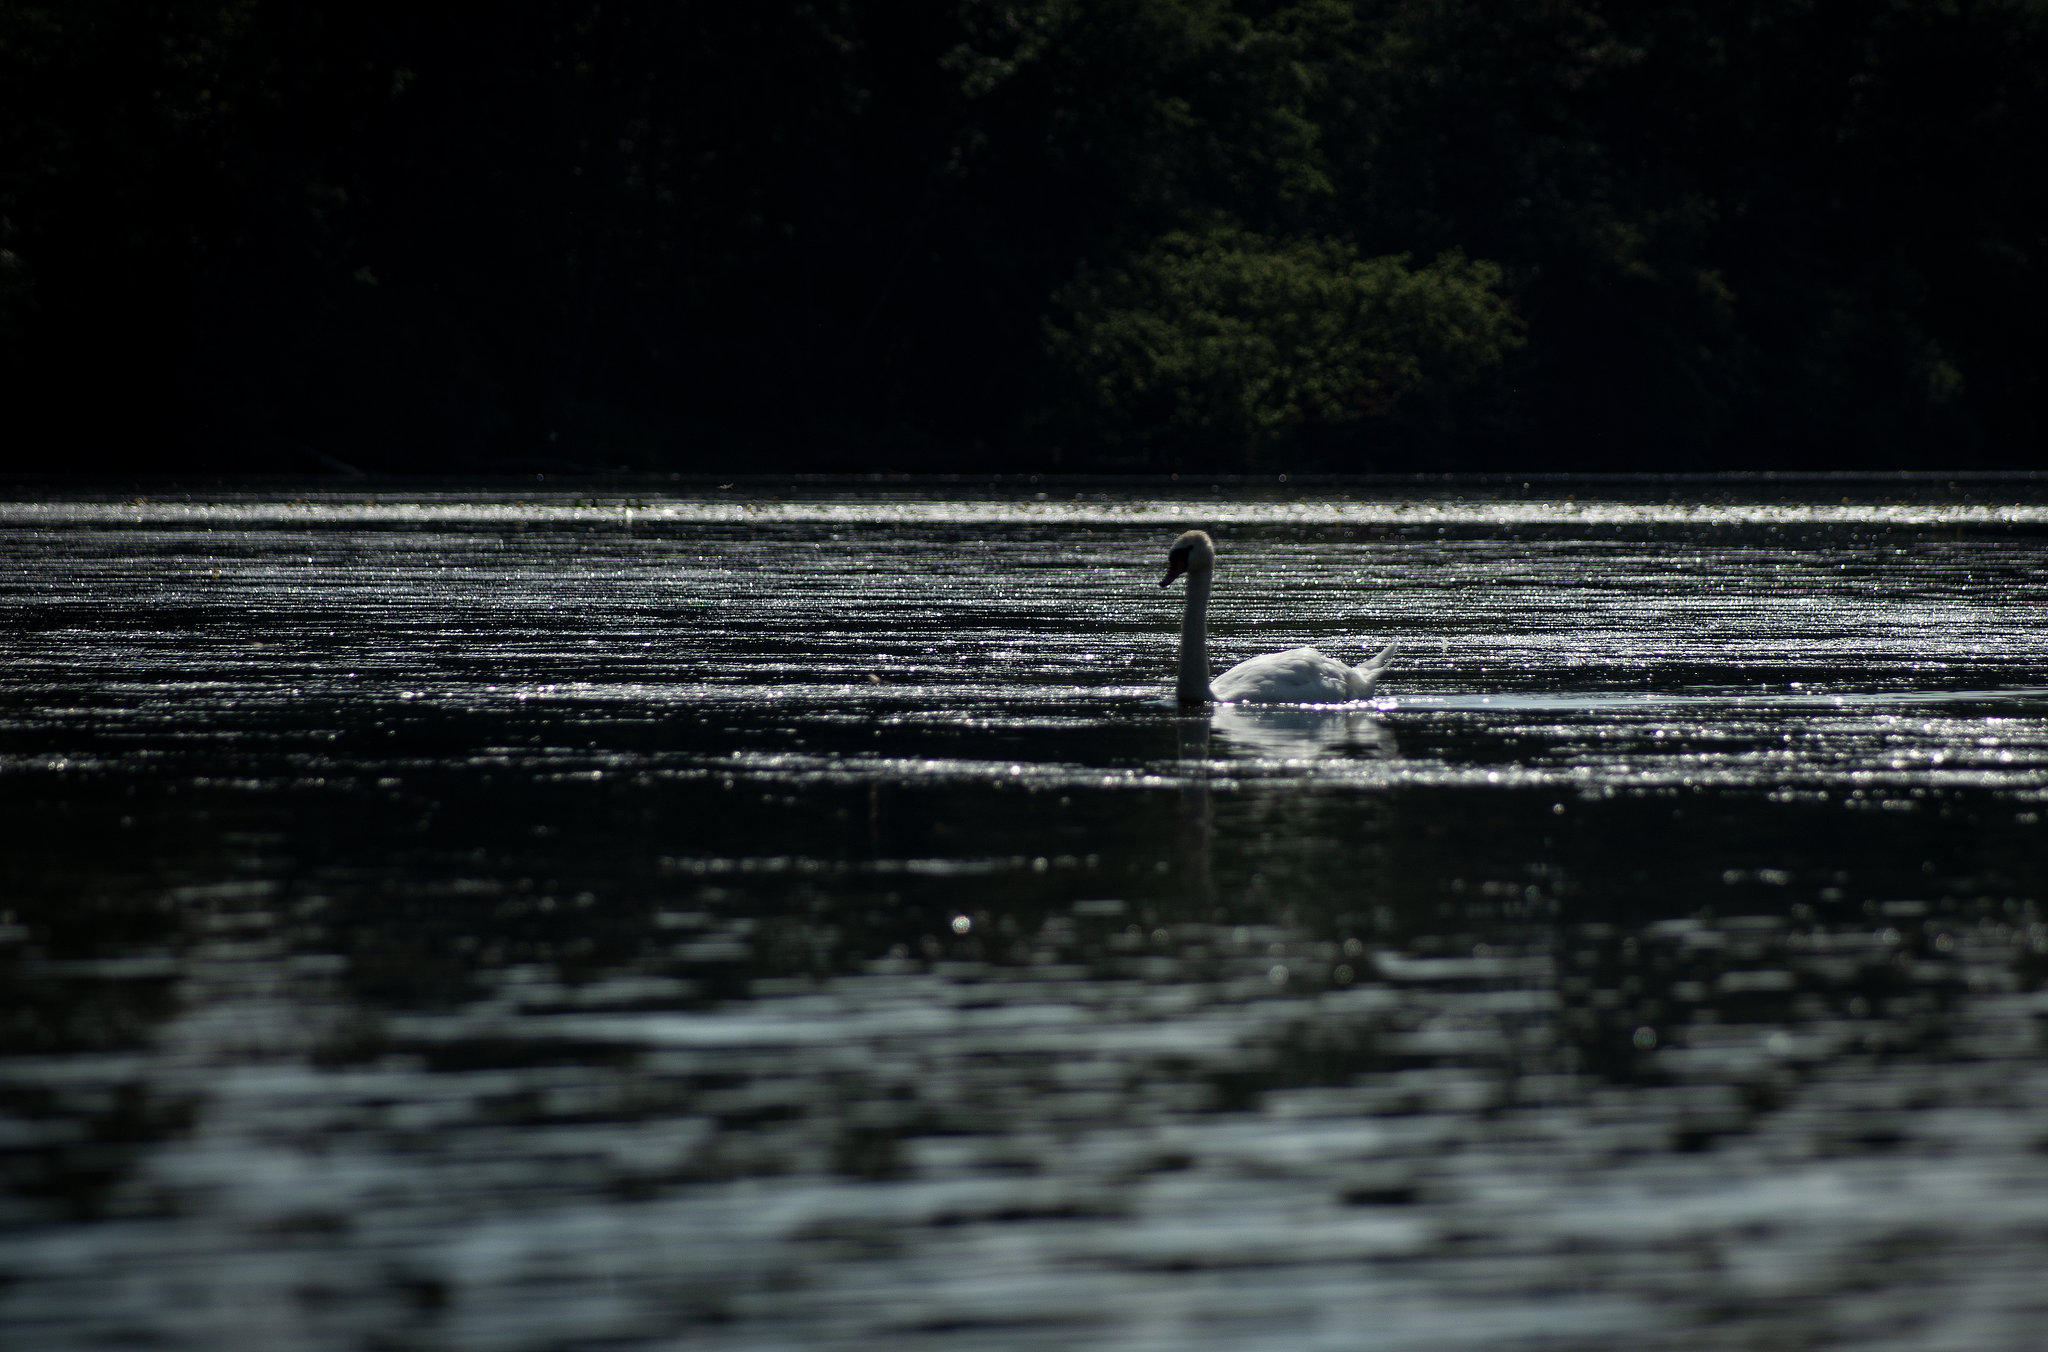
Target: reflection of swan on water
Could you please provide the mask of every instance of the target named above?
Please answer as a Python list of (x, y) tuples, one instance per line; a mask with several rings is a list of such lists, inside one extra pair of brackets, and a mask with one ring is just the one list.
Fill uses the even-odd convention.
[(1297, 704), (1339, 704), (1368, 698), (1397, 647), (1391, 643), (1367, 662), (1352, 668), (1307, 646), (1244, 661), (1211, 682), (1206, 649), (1206, 618), (1216, 555), (1210, 536), (1199, 530), (1181, 534), (1169, 551), (1169, 570), (1160, 585), (1165, 587), (1185, 572), (1188, 583), (1178, 664), (1177, 693), (1181, 703)]
[(1212, 864), (1214, 819), (1209, 771), (1211, 728), (1209, 719), (1198, 715), (1177, 719), (1178, 758), (1184, 775), (1181, 790), (1181, 819), (1176, 862), (1180, 871), (1179, 898), (1195, 906), (1195, 918), (1210, 920), (1215, 897)]
[(1393, 758), (1399, 753), (1392, 732), (1370, 713), (1357, 710), (1295, 707), (1250, 707), (1227, 705), (1216, 708), (1210, 717), (1214, 729), (1230, 746), (1253, 754), (1293, 759), (1307, 759), (1342, 750), (1369, 758)]

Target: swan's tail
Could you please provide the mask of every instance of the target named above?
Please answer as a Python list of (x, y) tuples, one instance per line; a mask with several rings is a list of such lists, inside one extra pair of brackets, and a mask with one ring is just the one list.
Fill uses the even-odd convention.
[(1390, 643), (1365, 662), (1347, 671), (1347, 683), (1353, 698), (1362, 699), (1371, 695), (1380, 677), (1390, 664), (1398, 649), (1398, 643)]

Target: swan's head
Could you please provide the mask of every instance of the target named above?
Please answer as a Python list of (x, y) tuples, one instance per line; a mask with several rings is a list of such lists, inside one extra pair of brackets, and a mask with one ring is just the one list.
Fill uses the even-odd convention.
[(1178, 537), (1170, 548), (1168, 558), (1168, 571), (1160, 586), (1167, 586), (1184, 573), (1192, 575), (1203, 575), (1213, 571), (1215, 552), (1211, 538), (1203, 531), (1191, 530)]

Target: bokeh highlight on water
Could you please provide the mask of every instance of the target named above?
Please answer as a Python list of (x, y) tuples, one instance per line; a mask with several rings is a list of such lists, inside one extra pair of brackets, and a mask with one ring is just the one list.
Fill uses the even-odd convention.
[[(2034, 1348), (2048, 1301), (2048, 1078), (2040, 816), (2048, 782), (2043, 496), (2036, 486), (1881, 483), (1770, 493), (1651, 487), (1203, 489), (613, 486), (601, 491), (46, 493), (0, 501), (0, 796), (9, 835), (0, 903), (0, 1340), (10, 1347), (333, 1348)], [(1156, 587), (1166, 541), (1192, 525), (1218, 536), (1215, 660), (1311, 642), (1350, 659), (1399, 638), (1402, 660), (1370, 707), (1180, 711), (1168, 701), (1179, 598)]]

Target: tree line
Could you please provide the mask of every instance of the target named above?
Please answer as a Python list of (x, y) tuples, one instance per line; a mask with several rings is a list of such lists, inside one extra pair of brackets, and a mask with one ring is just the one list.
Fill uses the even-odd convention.
[(1353, 472), (1509, 468), (1630, 470), (2034, 467), (2043, 448), (2048, 240), (2048, 0), (930, 0), (554, 0), (0, 0), (0, 393), (10, 468), (478, 471), (523, 469)]

